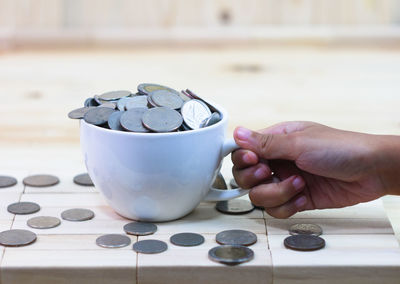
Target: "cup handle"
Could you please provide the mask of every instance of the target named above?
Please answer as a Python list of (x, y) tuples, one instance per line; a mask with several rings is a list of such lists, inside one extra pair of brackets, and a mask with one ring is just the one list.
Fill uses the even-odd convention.
[[(240, 188), (229, 190), (222, 190), (211, 187), (208, 193), (204, 199), (203, 201), (224, 201), (239, 197), (248, 194), (249, 190), (242, 189)], [(235, 142), (233, 138), (232, 138), (225, 141), (223, 146), (222, 153), (223, 158), (235, 150), (239, 149), (239, 147)]]

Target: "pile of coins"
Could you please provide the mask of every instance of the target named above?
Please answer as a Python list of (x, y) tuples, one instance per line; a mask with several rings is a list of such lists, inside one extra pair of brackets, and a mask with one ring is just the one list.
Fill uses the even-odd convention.
[(289, 233), (292, 235), (284, 239), (284, 243), (285, 247), (293, 250), (304, 251), (312, 251), (320, 249), (325, 247), (325, 241), (323, 238), (319, 237), (322, 233), (322, 228), (315, 224), (293, 224), (289, 229)]
[(139, 92), (135, 93), (124, 90), (108, 92), (86, 99), (84, 103), (84, 107), (73, 110), (67, 116), (72, 119), (84, 119), (87, 123), (114, 130), (123, 131), (145, 133), (153, 132), (157, 133), (181, 131), (195, 130), (213, 125), (221, 120), (221, 113), (214, 107), (199, 97), (189, 90), (179, 92), (169, 87), (156, 84), (140, 84), (137, 88)]

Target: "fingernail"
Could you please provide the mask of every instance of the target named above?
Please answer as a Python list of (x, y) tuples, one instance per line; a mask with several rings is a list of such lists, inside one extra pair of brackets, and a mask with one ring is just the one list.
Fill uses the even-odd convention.
[(304, 180), (300, 177), (296, 177), (292, 182), (293, 187), (297, 190), (295, 191), (300, 191), (305, 185)]
[(305, 204), (306, 204), (307, 200), (305, 196), (303, 196), (299, 197), (295, 202), (295, 206), (299, 209), (302, 209)]
[(265, 168), (264, 167), (260, 167), (255, 171), (254, 176), (258, 179), (262, 179), (266, 177), (267, 173)]
[(237, 138), (240, 140), (244, 140), (244, 141), (248, 139), (250, 137), (251, 133), (252, 132), (248, 129), (241, 127), (239, 127), (236, 131)]

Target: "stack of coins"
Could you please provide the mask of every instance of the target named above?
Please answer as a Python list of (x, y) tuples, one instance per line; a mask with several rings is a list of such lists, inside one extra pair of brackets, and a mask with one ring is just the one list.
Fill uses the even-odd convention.
[(304, 251), (311, 251), (320, 249), (325, 247), (325, 241), (323, 238), (319, 237), (322, 233), (322, 228), (315, 224), (293, 224), (289, 229), (289, 233), (292, 235), (284, 239), (284, 243), (285, 247), (293, 250)]
[(221, 113), (214, 107), (199, 97), (189, 90), (180, 92), (168, 87), (156, 84), (141, 84), (137, 87), (138, 92), (134, 94), (132, 92), (124, 90), (107, 92), (85, 100), (84, 107), (73, 110), (67, 115), (72, 119), (84, 119), (87, 123), (114, 130), (123, 131), (145, 133), (157, 133), (181, 131), (195, 130), (213, 125), (221, 120)]

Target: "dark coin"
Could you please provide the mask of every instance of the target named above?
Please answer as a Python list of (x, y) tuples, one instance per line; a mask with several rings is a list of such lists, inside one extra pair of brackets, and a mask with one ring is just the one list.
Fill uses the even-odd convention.
[(38, 204), (31, 202), (19, 202), (11, 204), (7, 207), (8, 212), (15, 214), (21, 215), (30, 214), (37, 212), (40, 210), (40, 206)]
[(59, 179), (55, 176), (51, 175), (39, 174), (41, 175), (35, 175), (29, 176), (23, 179), (23, 181), (24, 185), (34, 187), (46, 187), (55, 185), (59, 183)]
[(78, 175), (73, 178), (74, 183), (79, 185), (86, 186), (94, 186), (94, 185), (88, 173), (83, 173)]
[(202, 244), (205, 240), (203, 236), (199, 234), (193, 233), (178, 233), (180, 234), (175, 234), (170, 238), (170, 242), (178, 246), (197, 246)]
[(253, 244), (257, 242), (257, 236), (253, 233), (249, 231), (241, 230), (227, 230), (221, 232), (216, 235), (216, 240), (219, 244), (224, 245), (239, 245), (248, 246)]
[(210, 117), (206, 118), (201, 124), (200, 128), (207, 127), (213, 125), (217, 123), (221, 120), (221, 117), (219, 113), (215, 112), (213, 112)]
[(222, 213), (227, 214), (235, 214), (233, 215), (245, 214), (253, 211), (255, 208), (251, 203), (250, 201), (239, 199), (232, 199), (234, 200), (223, 201), (219, 201), (216, 205), (216, 209)]
[(249, 248), (244, 246), (230, 245), (221, 245), (223, 246), (218, 246), (211, 249), (208, 254), (210, 259), (213, 261), (223, 263), (223, 264), (234, 265), (250, 261), (254, 258), (254, 251)]
[(91, 98), (87, 98), (84, 103), (84, 107), (95, 107), (99, 105), (94, 98), (90, 97)]
[(36, 241), (36, 234), (30, 231), (26, 230), (16, 229), (12, 229), (14, 230), (9, 230), (1, 232), (0, 235), (0, 245), (14, 247), (23, 246), (28, 245)]
[(148, 99), (147, 96), (139, 95), (141, 96), (135, 96), (131, 98), (127, 98), (129, 99), (125, 104), (125, 109), (128, 110), (129, 110), (133, 108), (147, 108), (148, 103)]
[(220, 189), (227, 189), (227, 186), (224, 178), (221, 173), (218, 173), (218, 174), (212, 186), (213, 188)]
[(63, 211), (61, 215), (62, 219), (70, 221), (86, 221), (92, 219), (94, 216), (94, 212), (90, 210), (86, 209), (78, 208), (74, 208), (76, 209), (71, 209)]
[(141, 240), (143, 241), (139, 241), (134, 244), (133, 245), (133, 250), (139, 253), (149, 254), (153, 254), (160, 253), (166, 251), (168, 247), (166, 243), (162, 241), (156, 240)]
[(128, 234), (140, 236), (149, 235), (154, 233), (157, 231), (157, 227), (155, 224), (143, 222), (137, 222), (135, 221), (127, 224), (123, 227), (124, 231)]
[(0, 188), (4, 188), (13, 186), (17, 184), (17, 180), (13, 177), (9, 176), (0, 176)]
[(304, 251), (308, 251), (317, 250), (323, 248), (325, 245), (325, 240), (320, 237), (312, 235), (295, 235), (285, 238), (284, 243), (285, 247), (289, 248), (290, 249)]
[(106, 101), (118, 100), (118, 99), (132, 95), (131, 94), (131, 92), (126, 90), (120, 90), (118, 91), (113, 91), (104, 93), (100, 95), (99, 96), (100, 99)]
[(121, 115), (125, 112), (117, 111), (113, 113), (109, 116), (108, 123), (109, 128), (115, 130), (124, 131), (124, 129), (121, 125), (120, 121)]
[(68, 117), (72, 119), (82, 119), (88, 111), (89, 111), (96, 108), (97, 107), (82, 107), (84, 108), (79, 108), (72, 111), (68, 113)]
[(178, 111), (165, 107), (156, 107), (146, 111), (143, 116), (142, 121), (145, 127), (155, 132), (171, 132), (177, 130), (181, 125), (183, 121), (182, 117)]
[(149, 109), (141, 107), (139, 108), (133, 108), (126, 111), (122, 113), (120, 120), (120, 123), (123, 128), (129, 131), (136, 132), (149, 132), (149, 130), (143, 126), (142, 119), (144, 113)]
[(180, 109), (182, 106), (184, 102), (179, 95), (178, 95), (167, 90), (157, 90), (152, 92), (151, 92), (149, 96), (150, 97), (152, 102), (157, 106), (162, 107), (167, 107), (173, 109)]
[(322, 234), (322, 229), (320, 226), (313, 224), (293, 224), (289, 229), (289, 233), (292, 235), (300, 235), (298, 234), (307, 235), (313, 235), (318, 236)]
[(240, 188), (239, 187), (237, 183), (236, 183), (235, 179), (231, 179), (230, 181), (230, 185), (232, 189)]
[(28, 220), (27, 223), (28, 226), (37, 229), (48, 229), (56, 227), (61, 223), (60, 219), (55, 217), (47, 216), (37, 216), (39, 217), (34, 217)]
[(118, 234), (106, 234), (108, 235), (103, 235), (97, 238), (96, 240), (96, 244), (101, 247), (108, 248), (119, 248), (128, 246), (131, 242), (130, 238), (124, 235)]
[(104, 107), (97, 107), (89, 111), (84, 115), (84, 119), (87, 123), (95, 125), (100, 125), (105, 124), (108, 120), (110, 116), (115, 110), (110, 108)]

